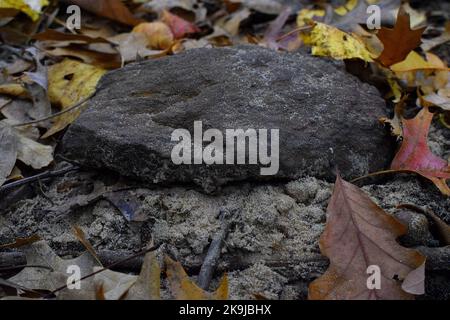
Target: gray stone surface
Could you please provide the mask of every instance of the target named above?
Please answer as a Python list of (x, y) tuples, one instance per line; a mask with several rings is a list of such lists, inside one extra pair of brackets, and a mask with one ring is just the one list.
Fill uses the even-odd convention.
[(351, 178), (382, 169), (389, 164), (392, 154), (390, 139), (378, 122), (379, 117), (385, 115), (385, 104), (376, 90), (325, 60), (298, 54), (281, 54), (255, 45), (233, 48), (192, 50), (175, 56), (134, 64), (106, 75), (99, 86), (98, 94), (90, 101), (88, 110), (70, 128), (64, 138), (63, 147), (66, 156), (88, 166), (113, 169), (123, 175), (155, 183), (196, 183), (209, 192), (230, 181), (254, 179), (273, 180), (274, 176), (260, 176), (260, 165), (173, 165), (170, 156), (176, 142), (170, 142), (173, 129), (183, 128), (193, 132), (194, 121), (203, 121), (203, 129), (216, 128), (225, 133), (225, 129), (280, 129), (280, 170), (275, 178), (293, 179), (306, 176), (334, 179), (333, 166), (338, 165), (344, 177)]

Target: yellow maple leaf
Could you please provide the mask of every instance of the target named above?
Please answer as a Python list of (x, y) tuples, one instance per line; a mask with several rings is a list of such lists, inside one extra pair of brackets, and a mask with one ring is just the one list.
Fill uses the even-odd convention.
[(41, 13), (43, 7), (47, 6), (50, 2), (47, 0), (0, 0), (0, 8), (15, 9), (23, 12), (26, 14), (34, 21), (38, 20)]
[(321, 23), (316, 23), (312, 30), (308, 33), (301, 34), (303, 40), (306, 45), (312, 45), (312, 54), (318, 56), (328, 56), (338, 60), (358, 58), (369, 63), (373, 61), (371, 54), (367, 49), (363, 42), (357, 36), (342, 31), (334, 27)]
[[(80, 62), (75, 60), (65, 59), (65, 60), (50, 67), (48, 75), (49, 85), (48, 93), (51, 103), (61, 106), (62, 110), (68, 109), (83, 99), (88, 97), (94, 92), (98, 82), (107, 70)], [(43, 137), (46, 138), (62, 130), (78, 118), (84, 108), (78, 108), (74, 110), (61, 115), (56, 118), (53, 125)]]

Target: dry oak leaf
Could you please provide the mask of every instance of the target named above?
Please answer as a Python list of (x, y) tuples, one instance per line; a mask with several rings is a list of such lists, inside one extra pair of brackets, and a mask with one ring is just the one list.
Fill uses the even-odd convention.
[[(425, 257), (415, 250), (405, 248), (396, 243), (396, 238), (406, 233), (406, 227), (391, 216), (387, 214), (379, 207), (359, 188), (343, 180), (338, 175), (333, 194), (327, 210), (328, 215), (326, 228), (320, 239), (320, 248), (322, 253), (330, 259), (330, 266), (324, 275), (314, 281), (309, 287), (309, 300), (367, 300), (414, 299), (412, 294), (422, 294), (424, 290), (424, 269)], [(380, 289), (368, 289), (371, 282), (370, 276), (367, 272), (370, 266), (378, 266), (381, 273)], [(406, 284), (402, 287), (400, 280)], [(410, 293), (405, 292), (406, 288)]]
[(430, 112), (427, 107), (424, 107), (415, 118), (408, 120), (402, 119), (403, 135), (403, 141), (401, 146), (391, 165), (391, 170), (408, 171), (416, 173), (432, 181), (440, 190), (445, 195), (450, 196), (450, 189), (446, 183), (446, 179), (450, 179), (450, 168), (448, 162), (440, 158), (432, 153), (427, 143), (429, 131), (434, 114)]
[(172, 295), (178, 300), (228, 300), (228, 280), (226, 275), (223, 277), (217, 290), (212, 293), (205, 291), (196, 285), (188, 276), (180, 263), (173, 260), (167, 256), (165, 257), (166, 271)]
[(99, 16), (105, 17), (118, 22), (128, 25), (135, 26), (143, 20), (135, 18), (129, 10), (123, 3), (121, 0), (98, 0), (94, 1), (90, 0), (71, 0), (67, 1), (78, 6)]
[(381, 28), (377, 34), (377, 36), (384, 45), (384, 49), (381, 55), (376, 59), (382, 64), (387, 67), (402, 61), (407, 57), (409, 53), (420, 45), (422, 35), (426, 28), (424, 27), (414, 30), (411, 29), (410, 22), (410, 16), (402, 6), (398, 13), (396, 24), (393, 29), (385, 28)]
[[(96, 275), (93, 280), (97, 299), (104, 300), (160, 300), (160, 279), (161, 271), (155, 252), (151, 251), (145, 255), (143, 264), (139, 276), (126, 274), (109, 270), (106, 270)], [(97, 267), (96, 271), (100, 269)]]
[[(69, 266), (77, 265), (80, 269), (81, 277), (89, 275), (92, 271), (94, 267), (98, 265), (91, 255), (87, 252), (76, 258), (67, 260), (59, 257), (48, 245), (45, 241), (38, 241), (25, 246), (20, 250), (25, 253), (28, 265), (36, 265), (43, 266), (43, 268), (25, 268), (19, 273), (7, 280), (11, 282), (27, 288), (39, 290), (53, 291), (67, 284), (67, 279), (70, 275), (67, 272)], [(82, 290), (72, 290), (65, 288), (57, 293), (57, 299), (64, 300), (91, 300), (95, 297), (93, 283), (90, 281), (82, 281), (81, 286)]]

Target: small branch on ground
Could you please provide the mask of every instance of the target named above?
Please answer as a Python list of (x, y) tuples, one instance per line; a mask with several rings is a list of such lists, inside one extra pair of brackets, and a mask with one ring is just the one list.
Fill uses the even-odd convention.
[(210, 284), (218, 263), (223, 245), (228, 234), (228, 232), (232, 222), (231, 218), (233, 214), (226, 210), (222, 210), (219, 214), (219, 218), (221, 222), (221, 226), (219, 231), (215, 235), (211, 243), (206, 256), (198, 277), (198, 283), (201, 288), (208, 291)]
[(66, 173), (79, 170), (79, 167), (75, 166), (70, 166), (70, 167), (59, 170), (53, 171), (49, 171), (45, 172), (13, 182), (10, 183), (0, 187), (0, 194), (13, 189), (30, 183), (60, 176), (66, 174)]

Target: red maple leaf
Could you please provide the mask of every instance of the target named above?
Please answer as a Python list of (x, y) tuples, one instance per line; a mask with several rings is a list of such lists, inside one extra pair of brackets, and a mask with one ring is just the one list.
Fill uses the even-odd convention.
[(446, 195), (450, 195), (450, 189), (446, 183), (446, 179), (450, 179), (450, 167), (447, 161), (438, 157), (432, 153), (427, 143), (430, 126), (434, 115), (425, 106), (414, 119), (407, 120), (402, 118), (403, 132), (403, 142), (400, 149), (397, 154), (392, 163), (391, 168), (393, 170), (414, 172), (430, 180)]

